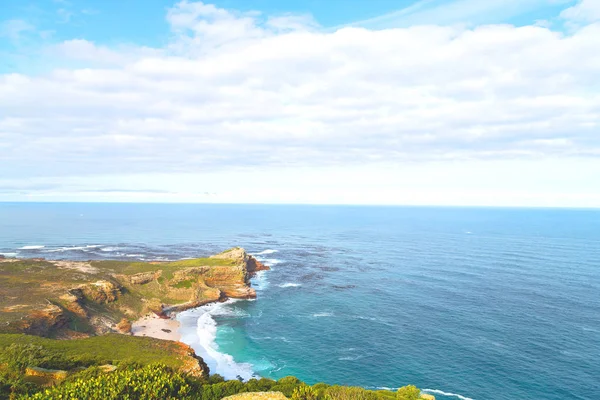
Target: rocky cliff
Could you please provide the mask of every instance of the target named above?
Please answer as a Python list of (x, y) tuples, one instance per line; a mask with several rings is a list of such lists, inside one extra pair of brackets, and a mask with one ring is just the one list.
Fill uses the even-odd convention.
[(241, 248), (234, 248), (208, 258), (189, 259), (171, 262), (87, 261), (54, 261), (39, 259), (0, 259), (0, 332), (23, 333), (56, 338), (75, 338), (115, 332), (126, 332), (130, 322), (150, 312), (163, 316), (172, 311), (178, 311), (229, 298), (253, 298), (257, 296), (250, 284), (250, 277), (258, 271), (269, 269)]

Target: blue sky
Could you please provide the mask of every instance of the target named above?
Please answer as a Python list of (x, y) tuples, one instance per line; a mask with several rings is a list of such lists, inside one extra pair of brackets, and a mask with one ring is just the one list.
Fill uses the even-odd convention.
[[(403, 27), (418, 23), (436, 24), (461, 23), (474, 24), (489, 23), (506, 23), (522, 26), (544, 20), (552, 20), (568, 5), (573, 5), (577, 1), (561, 0), (542, 0), (496, 1), (482, 2), (474, 0), (453, 1), (445, 0), (326, 0), (215, 0), (210, 3), (226, 9), (242, 11), (256, 11), (268, 15), (304, 14), (311, 15), (323, 28), (334, 28), (349, 25), (376, 28)], [(0, 21), (19, 20), (30, 25), (32, 36), (38, 36), (41, 31), (43, 38), (35, 37), (36, 42), (56, 42), (77, 38), (81, 38), (102, 44), (114, 45), (122, 43), (132, 43), (145, 46), (162, 46), (169, 40), (170, 30), (165, 17), (166, 10), (175, 4), (172, 0), (128, 0), (124, 1), (102, 0), (40, 0), (36, 1), (4, 0), (0, 14)], [(4, 39), (2, 49), (14, 49), (21, 44)], [(25, 30), (23, 41), (31, 44), (34, 39), (25, 40), (27, 34)], [(472, 6), (478, 3), (488, 3), (483, 6)], [(500, 5), (494, 8), (493, 3)]]
[(0, 18), (0, 201), (111, 201), (411, 204), (600, 207), (600, 185), (594, 184), (600, 174), (600, 0), (396, 0), (333, 0), (323, 1), (229, 0), (201, 1), (132, 0), (3, 0)]

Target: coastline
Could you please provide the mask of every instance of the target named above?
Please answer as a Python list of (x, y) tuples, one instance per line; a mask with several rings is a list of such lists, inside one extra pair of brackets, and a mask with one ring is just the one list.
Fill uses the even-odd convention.
[[(256, 297), (255, 293), (254, 296), (227, 297), (195, 304), (190, 307), (190, 303), (174, 305), (164, 310), (162, 315), (151, 313), (133, 322), (130, 333), (135, 336), (145, 336), (165, 340), (176, 341), (191, 347), (197, 356), (201, 357), (208, 366), (211, 372), (221, 375), (228, 379), (235, 379), (241, 377), (247, 380), (258, 376), (253, 370), (251, 364), (236, 362), (233, 355), (220, 352), (215, 341), (218, 327), (214, 316), (227, 311), (228, 307), (239, 301), (253, 301)], [(246, 289), (262, 291), (267, 285), (265, 274), (271, 267), (263, 263), (266, 259), (260, 258), (261, 253), (254, 255), (249, 255), (247, 266), (249, 274)], [(267, 250), (269, 254), (277, 250)]]

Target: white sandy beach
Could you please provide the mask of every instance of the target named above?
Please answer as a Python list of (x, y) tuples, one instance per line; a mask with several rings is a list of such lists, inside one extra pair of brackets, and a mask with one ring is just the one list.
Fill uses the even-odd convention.
[(178, 341), (182, 338), (178, 331), (179, 327), (179, 323), (177, 320), (169, 318), (165, 319), (153, 314), (144, 317), (138, 320), (133, 323), (131, 331), (134, 336), (146, 336), (166, 340)]

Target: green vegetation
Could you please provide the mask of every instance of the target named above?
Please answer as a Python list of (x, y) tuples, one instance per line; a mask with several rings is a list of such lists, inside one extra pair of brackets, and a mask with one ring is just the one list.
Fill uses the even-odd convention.
[[(226, 397), (242, 393), (261, 393), (256, 398), (278, 398), (264, 392), (277, 392), (277, 387), (291, 385), (295, 386), (291, 399), (296, 400), (365, 400), (395, 399), (395, 393), (389, 391), (385, 396), (381, 391), (375, 392), (353, 387), (329, 386), (323, 395), (316, 389), (301, 382), (290, 383), (288, 377), (278, 381), (266, 379), (253, 379), (247, 382), (237, 381), (203, 380), (189, 376), (162, 365), (150, 365), (144, 366), (124, 364), (112, 372), (104, 372), (96, 366), (77, 372), (62, 382), (47, 388), (37, 387), (24, 381), (12, 381), (20, 386), (11, 387), (11, 382), (0, 379), (0, 398), (30, 398), (40, 400), (98, 398), (110, 400), (125, 399), (147, 399), (220, 400)], [(250, 400), (256, 397), (248, 396), (242, 397)]]
[(48, 369), (65, 370), (107, 364), (135, 363), (143, 365), (160, 364), (174, 368), (179, 368), (183, 366), (185, 360), (182, 356), (181, 345), (176, 342), (167, 341), (145, 337), (138, 337), (115, 334), (72, 340), (57, 340), (22, 334), (0, 334), (0, 364), (6, 364), (9, 369), (18, 372), (22, 372), (28, 367), (39, 367)]
[[(0, 399), (19, 399), (30, 398), (43, 400), (60, 398), (67, 399), (95, 398), (108, 399), (173, 399), (218, 400), (241, 393), (275, 392), (280, 394), (265, 393), (257, 398), (267, 399), (282, 396), (296, 400), (415, 400), (420, 398), (419, 390), (413, 386), (402, 388), (396, 393), (388, 391), (371, 391), (356, 387), (332, 386), (322, 383), (310, 386), (294, 377), (285, 377), (276, 381), (264, 378), (244, 382), (237, 380), (226, 381), (219, 375), (205, 376), (194, 376), (182, 371), (186, 360), (181, 354), (181, 345), (176, 342), (140, 337), (125, 336), (115, 334), (84, 339), (63, 341), (25, 335), (0, 334)], [(253, 397), (245, 396), (249, 400)]]

